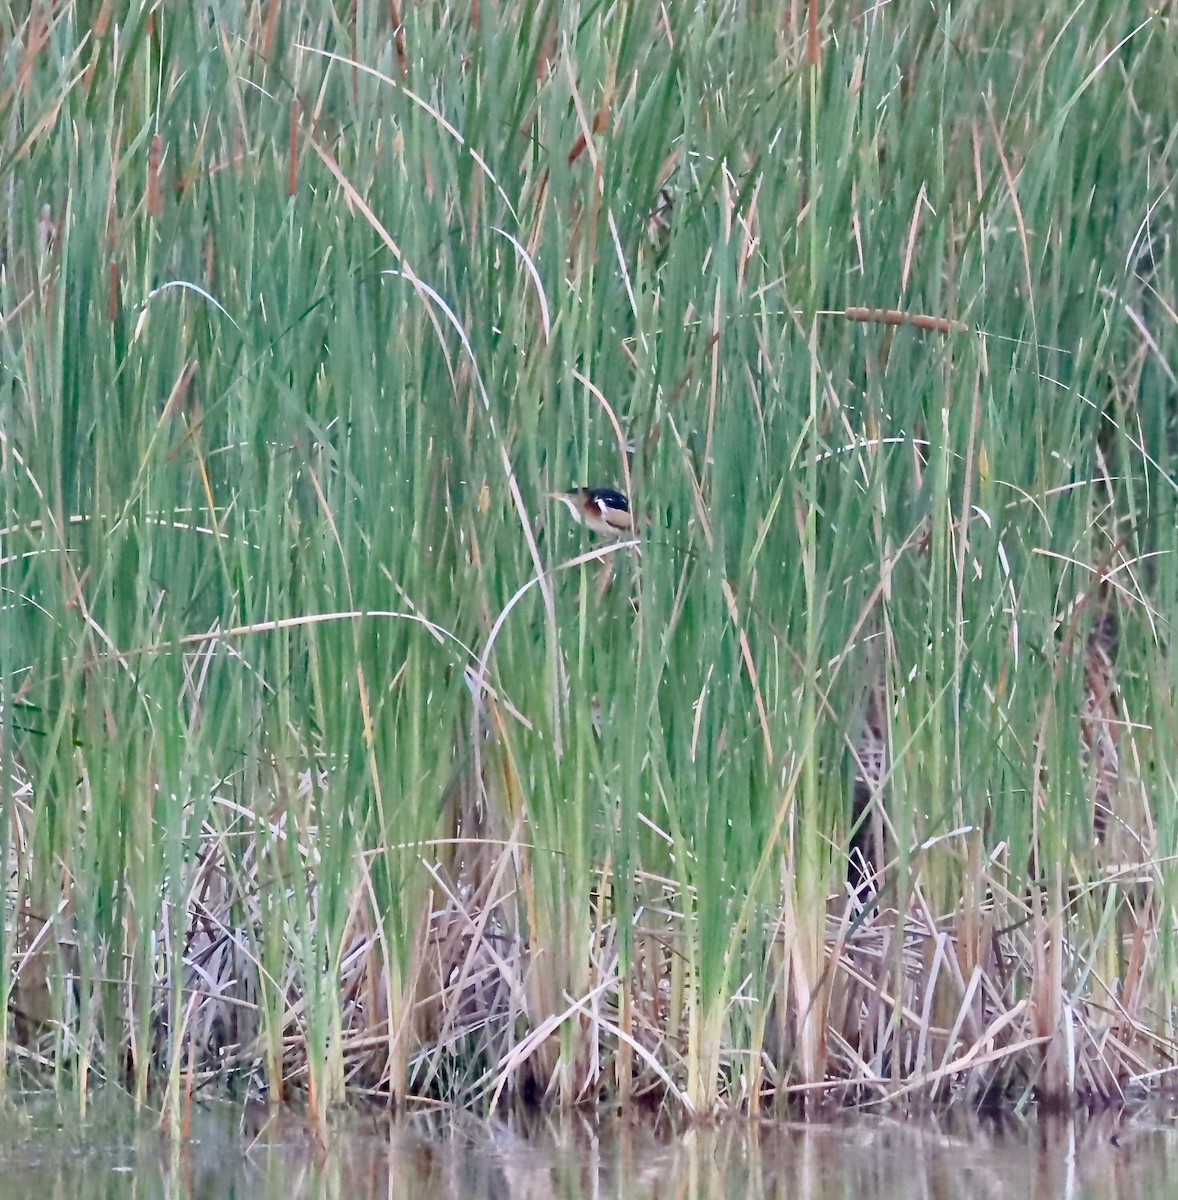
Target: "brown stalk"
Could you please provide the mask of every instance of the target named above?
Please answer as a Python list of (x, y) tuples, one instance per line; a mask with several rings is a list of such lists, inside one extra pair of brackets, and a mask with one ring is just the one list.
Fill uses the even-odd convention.
[(159, 217), (162, 212), (162, 200), (159, 185), (159, 171), (162, 152), (160, 135), (156, 132), (152, 139), (149, 160), (148, 187), (148, 212), (151, 217)]
[(291, 100), (289, 123), (288, 169), (287, 186), (287, 197), (293, 197), (297, 191), (298, 175), (299, 121), (299, 102), (297, 97)]
[(109, 264), (109, 281), (108, 314), (109, 320), (113, 323), (118, 321), (121, 309), (120, 300), (119, 275), (119, 267), (116, 259), (112, 257)]

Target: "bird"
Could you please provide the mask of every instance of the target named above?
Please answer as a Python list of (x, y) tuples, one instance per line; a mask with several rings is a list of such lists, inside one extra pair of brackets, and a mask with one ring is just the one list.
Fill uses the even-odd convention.
[(614, 538), (636, 536), (635, 521), (626, 495), (619, 490), (609, 487), (581, 487), (562, 492), (550, 493), (551, 498), (558, 500), (567, 505), (575, 520), (597, 534)]

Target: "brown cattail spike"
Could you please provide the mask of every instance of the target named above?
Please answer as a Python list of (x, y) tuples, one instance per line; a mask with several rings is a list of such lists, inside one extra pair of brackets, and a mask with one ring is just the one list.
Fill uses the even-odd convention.
[(148, 183), (148, 212), (151, 217), (158, 217), (162, 212), (162, 199), (159, 184), (159, 173), (162, 153), (161, 146), (161, 139), (158, 133), (153, 135), (150, 152)]
[(396, 0), (389, 0), (390, 17), (393, 28), (394, 46), (400, 75), (403, 80), (407, 74), (407, 65), (403, 24), (398, 5)]
[(120, 302), (119, 271), (117, 260), (112, 257), (109, 264), (109, 282), (108, 315), (113, 324), (119, 319), (121, 309)]
[(862, 307), (847, 307), (843, 314), (847, 319), (867, 323), (881, 324), (887, 326), (909, 325), (923, 330), (945, 334), (957, 332), (968, 332), (968, 326), (957, 320), (926, 314), (912, 314), (901, 310), (885, 309), (873, 309)]
[(298, 173), (298, 139), (299, 117), (299, 101), (293, 98), (290, 109), (287, 192), (288, 197), (294, 196), (297, 189)]

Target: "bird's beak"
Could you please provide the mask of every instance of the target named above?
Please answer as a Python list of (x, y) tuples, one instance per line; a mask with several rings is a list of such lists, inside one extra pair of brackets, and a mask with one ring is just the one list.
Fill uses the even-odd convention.
[(563, 502), (568, 508), (574, 519), (580, 524), (583, 519), (583, 515), (581, 511), (578, 507), (574, 496), (568, 493), (562, 492), (553, 492), (546, 494), (548, 498)]

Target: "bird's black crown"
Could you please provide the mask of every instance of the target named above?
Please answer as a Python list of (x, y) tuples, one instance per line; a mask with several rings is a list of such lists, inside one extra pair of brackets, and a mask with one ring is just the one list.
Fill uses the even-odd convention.
[(589, 500), (603, 507), (617, 511), (629, 513), (630, 509), (629, 502), (626, 496), (618, 490), (611, 488), (585, 488), (580, 490), (586, 494)]

